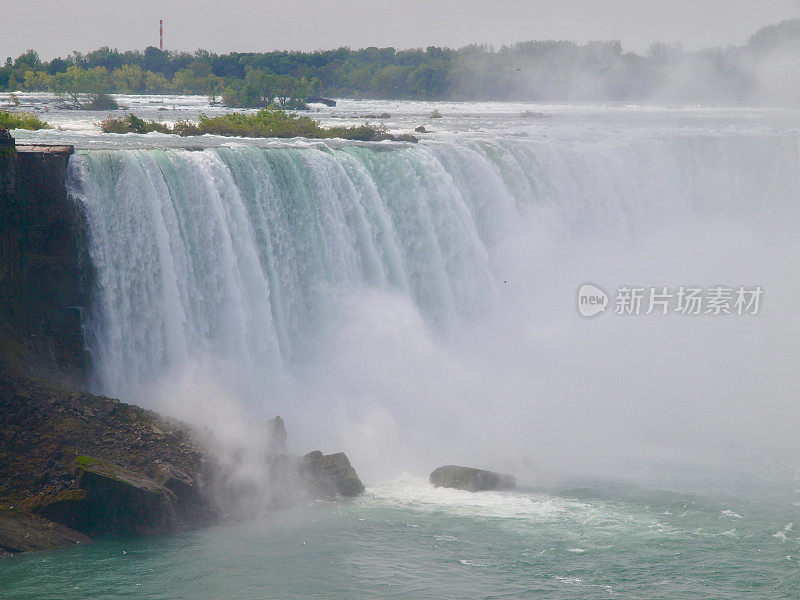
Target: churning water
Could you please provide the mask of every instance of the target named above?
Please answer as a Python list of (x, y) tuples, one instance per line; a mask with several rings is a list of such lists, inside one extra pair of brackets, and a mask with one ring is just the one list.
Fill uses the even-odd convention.
[[(3, 578), (29, 597), (306, 597), (789, 598), (800, 594), (798, 513), (798, 292), (799, 112), (781, 109), (468, 104), (439, 105), (444, 119), (427, 119), (431, 106), (419, 103), (344, 102), (316, 116), (327, 122), (355, 121), (361, 114), (391, 111), (390, 127), (435, 129), (418, 144), (236, 141), (210, 137), (186, 142), (159, 136), (98, 136), (89, 125), (64, 118), (64, 136), (80, 148), (70, 162), (69, 189), (88, 214), (91, 259), (96, 273), (93, 307), (85, 319), (97, 390), (224, 430), (246, 445), (248, 421), (283, 414), (294, 449), (345, 450), (367, 483), (367, 494), (351, 503), (328, 504), (242, 526), (222, 527), (168, 539), (110, 542), (2, 563)], [(619, 286), (762, 286), (763, 304), (758, 315), (602, 315), (586, 321), (577, 312), (575, 294), (588, 281), (613, 293)], [(514, 471), (526, 487), (517, 492), (472, 494), (431, 488), (421, 476), (449, 461)], [(49, 141), (54, 132), (27, 135)]]

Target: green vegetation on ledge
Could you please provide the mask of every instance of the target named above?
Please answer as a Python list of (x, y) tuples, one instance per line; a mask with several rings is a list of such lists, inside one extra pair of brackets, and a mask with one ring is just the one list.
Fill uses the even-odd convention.
[(5, 111), (0, 111), (0, 129), (6, 128), (9, 129), (23, 129), (30, 130), (49, 129), (51, 126), (34, 115), (26, 113), (17, 113)]
[(349, 127), (340, 126), (332, 127), (324, 127), (318, 122), (306, 116), (299, 116), (271, 106), (252, 114), (235, 112), (213, 117), (201, 114), (197, 123), (190, 121), (180, 121), (171, 126), (157, 121), (146, 121), (132, 114), (121, 117), (109, 117), (100, 124), (104, 133), (148, 133), (153, 131), (184, 136), (211, 134), (225, 136), (235, 136), (265, 138), (286, 138), (303, 137), (313, 139), (325, 139), (338, 138), (365, 141), (397, 141), (418, 142), (417, 137), (407, 134), (390, 134), (383, 125), (366, 124)]
[(92, 457), (80, 455), (76, 458), (74, 462), (75, 466), (84, 467), (89, 468), (102, 463), (100, 460)]

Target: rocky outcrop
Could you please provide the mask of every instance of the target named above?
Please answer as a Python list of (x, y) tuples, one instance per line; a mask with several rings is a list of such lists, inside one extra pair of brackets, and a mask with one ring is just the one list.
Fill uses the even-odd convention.
[[(93, 538), (109, 535), (149, 535), (209, 524), (219, 520), (220, 514), (205, 483), (213, 474), (213, 460), (195, 440), (189, 427), (140, 408), (108, 398), (50, 387), (26, 378), (9, 374), (0, 360), (0, 508), (14, 506), (21, 511), (69, 528)], [(0, 519), (6, 527), (6, 516), (0, 511)]]
[(172, 493), (178, 501), (177, 509), (184, 508), (186, 504), (197, 502), (202, 500), (203, 494), (203, 482), (196, 480), (196, 478), (172, 464), (163, 460), (157, 460), (154, 472), (154, 480)]
[(16, 377), (5, 372), (0, 361), (0, 504), (7, 502), (14, 503), (25, 497), (54, 495), (65, 490), (77, 488), (82, 470), (76, 468), (75, 461), (78, 456), (91, 456), (163, 483), (169, 481), (177, 488), (178, 471), (200, 478), (212, 467), (204, 449), (198, 444), (190, 427), (147, 410), (111, 398), (78, 392), (69, 392), (22, 377)]
[(179, 501), (174, 493), (150, 478), (102, 460), (81, 455), (75, 461), (76, 483), (78, 489), (43, 498), (38, 505), (32, 507), (32, 511), (46, 518), (93, 537), (104, 537), (112, 535), (145, 536), (172, 533), (179, 527), (175, 507)]
[[(208, 438), (186, 425), (114, 399), (47, 386), (35, 380), (10, 374), (3, 367), (3, 353), (0, 345), (0, 531), (7, 531), (6, 543), (0, 543), (0, 554), (20, 551), (20, 537), (52, 534), (48, 541), (53, 547), (110, 535), (153, 535), (251, 516), (254, 510), (288, 507), (315, 498), (352, 497), (365, 489), (344, 453), (324, 455), (317, 450), (303, 457), (284, 453), (264, 456), (262, 477), (249, 480), (226, 459), (225, 463), (201, 441)], [(282, 419), (276, 418), (268, 423), (269, 438), (283, 450), (287, 435)], [(14, 506), (15, 523), (10, 523), (7, 510)]]
[(268, 456), (266, 462), (268, 477), (270, 483), (265, 505), (274, 509), (296, 505), (312, 498), (329, 500), (341, 497), (353, 497), (359, 495), (365, 489), (355, 470), (344, 453), (325, 455), (320, 451), (313, 451), (304, 456), (289, 454), (280, 454)]
[(436, 487), (446, 487), (464, 490), (473, 492), (490, 490), (513, 489), (516, 485), (516, 481), (513, 476), (486, 470), (452, 465), (446, 465), (436, 469), (430, 474), (429, 481)]
[(324, 455), (318, 450), (306, 454), (303, 458), (302, 474), (316, 494), (325, 497), (333, 497), (338, 496), (351, 497), (362, 493), (365, 489), (356, 472), (346, 455), (342, 452), (328, 455)]
[(90, 538), (83, 534), (64, 526), (13, 508), (2, 508), (0, 512), (0, 556), (31, 551), (48, 550), (75, 544), (91, 542)]
[(265, 423), (265, 432), (267, 439), (267, 454), (274, 455), (284, 453), (286, 448), (287, 433), (283, 419), (279, 416), (274, 417), (276, 418), (270, 420)]

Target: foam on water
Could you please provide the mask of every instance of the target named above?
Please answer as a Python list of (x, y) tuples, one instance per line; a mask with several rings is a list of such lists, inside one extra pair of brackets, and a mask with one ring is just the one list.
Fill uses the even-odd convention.
[(407, 475), (401, 478), (381, 485), (368, 488), (366, 496), (389, 506), (427, 512), (446, 512), (452, 515), (540, 521), (560, 519), (569, 514), (574, 515), (580, 514), (583, 519), (591, 509), (590, 505), (579, 501), (545, 494), (508, 491), (487, 491), (478, 493), (442, 487), (435, 487), (423, 478)]

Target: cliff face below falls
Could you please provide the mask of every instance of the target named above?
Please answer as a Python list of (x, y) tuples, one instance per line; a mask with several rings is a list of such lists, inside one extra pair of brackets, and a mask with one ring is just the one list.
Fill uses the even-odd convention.
[[(279, 417), (267, 423), (259, 439), (248, 441), (249, 463), (243, 468), (236, 453), (222, 452), (214, 435), (142, 408), (85, 392), (90, 363), (82, 329), (82, 312), (88, 309), (93, 279), (86, 238), (87, 224), (83, 210), (68, 195), (65, 182), (72, 146), (16, 146), (7, 130), (0, 130), (0, 557), (22, 552), (51, 549), (113, 535), (154, 535), (250, 516), (254, 510), (274, 509), (321, 497), (355, 496), (365, 489), (344, 453), (325, 455), (318, 451), (299, 456), (285, 452), (286, 429)], [(258, 481), (242, 479), (241, 471), (252, 472), (255, 463)]]
[(7, 130), (0, 130), (0, 317), (7, 333), (12, 332), (16, 342), (29, 348), (27, 370), (72, 388), (82, 387), (86, 380), (88, 361), (80, 316), (88, 305), (92, 276), (86, 241), (86, 222), (84, 212), (67, 194), (66, 179), (69, 158), (73, 151), (72, 146), (16, 146)]

